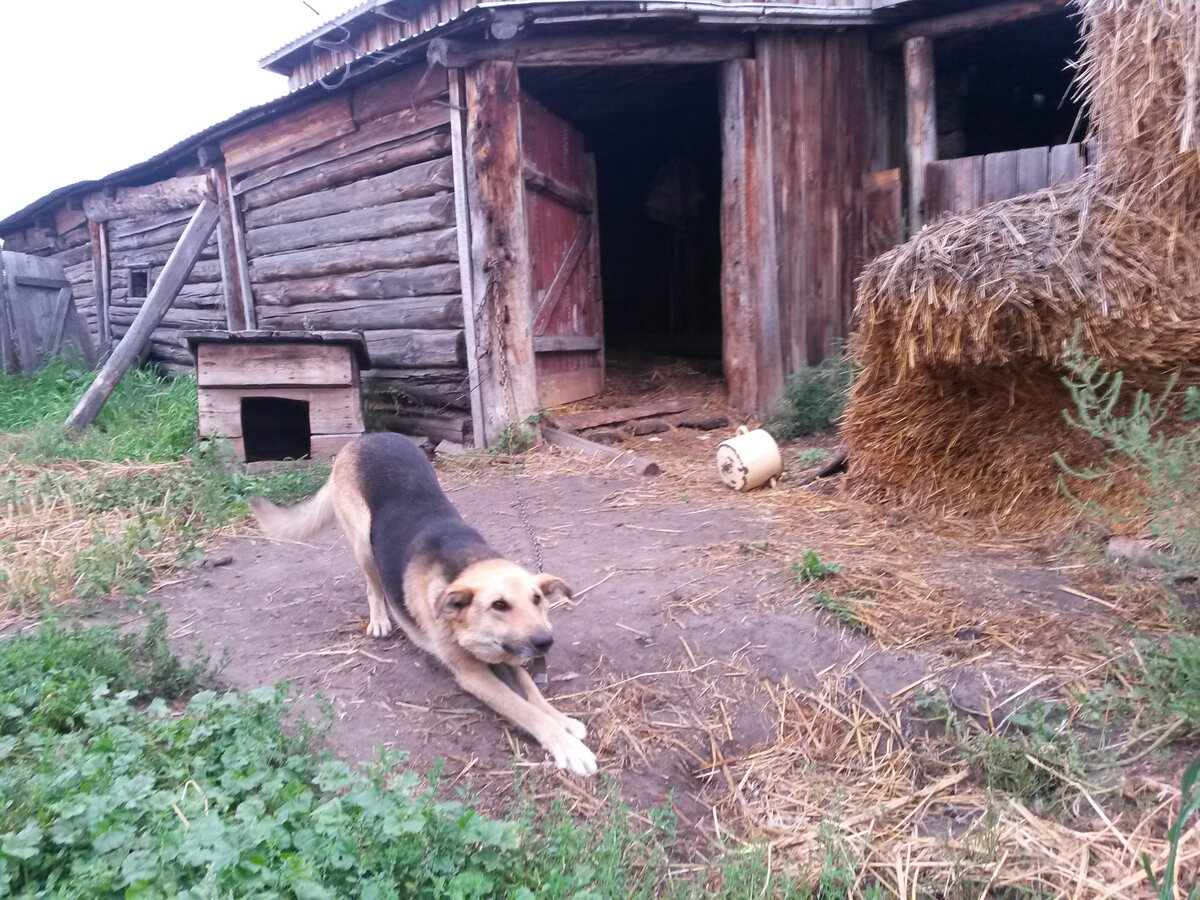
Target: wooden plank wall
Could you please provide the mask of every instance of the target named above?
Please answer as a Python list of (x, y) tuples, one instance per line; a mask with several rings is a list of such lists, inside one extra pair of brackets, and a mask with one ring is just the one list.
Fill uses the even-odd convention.
[(927, 220), (932, 221), (947, 214), (968, 212), (987, 203), (1010, 198), (1059, 184), (1081, 174), (1084, 163), (1081, 144), (1073, 143), (1049, 147), (1031, 148), (932, 162), (926, 166), (926, 202)]
[(62, 263), (67, 278), (71, 283), (75, 306), (84, 319), (95, 345), (99, 347), (99, 313), (94, 290), (91, 241), (88, 223), (81, 210), (60, 209), (50, 221), (28, 228), (23, 231), (4, 235), (5, 250), (53, 258)]
[(785, 376), (804, 366), (818, 364), (847, 336), (853, 308), (854, 283), (864, 259), (863, 179), (868, 148), (865, 36), (827, 33), (762, 33), (755, 39), (761, 86), (759, 104), (758, 191), (764, 194), (766, 231), (762, 239), (775, 245), (775, 270), (761, 273), (764, 323), (777, 318), (777, 326), (762, 327), (758, 362), (758, 410), (769, 411), (779, 399)]
[(282, 330), (360, 330), (364, 334), (374, 370), (364, 376), (369, 385), (386, 385), (412, 408), (413, 421), (442, 418), (437, 433), (463, 440), (470, 423), (455, 210), (446, 70), (419, 66), (335, 95), (227, 139), (221, 148), (244, 230), (257, 327)]

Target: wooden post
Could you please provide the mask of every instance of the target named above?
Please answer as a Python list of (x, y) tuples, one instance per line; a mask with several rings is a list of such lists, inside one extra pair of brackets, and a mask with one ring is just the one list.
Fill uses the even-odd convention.
[(449, 102), (452, 110), (451, 119), (452, 156), (457, 244), (463, 302), (463, 322), (473, 440), (475, 447), (485, 447), (484, 397), (480, 378), (474, 283), (475, 268), (471, 250), (472, 242), (468, 192), (469, 147), (466, 143), (466, 91), (462, 69), (453, 69), (448, 72)]
[(483, 410), (484, 432), (476, 440), (485, 446), (495, 441), (507, 425), (519, 422), (537, 409), (538, 401), (532, 334), (530, 249), (525, 210), (522, 159), (519, 80), (515, 64), (486, 60), (465, 71), (466, 105), (467, 192), (471, 232), (472, 296), (464, 311), (476, 322), (477, 364), (485, 405)]
[(110, 340), (109, 308), (111, 293), (110, 259), (107, 236), (107, 226), (105, 222), (94, 222), (89, 220), (88, 224), (91, 245), (92, 263), (92, 278), (96, 309), (98, 342), (101, 356), (107, 350)]
[(20, 369), (17, 359), (10, 332), (10, 305), (8, 297), (8, 276), (5, 270), (4, 253), (0, 250), (0, 373), (16, 372)]
[(937, 145), (934, 61), (934, 49), (932, 39), (925, 37), (913, 37), (904, 42), (904, 56), (907, 122), (907, 151), (909, 186), (909, 214), (910, 230), (914, 233), (920, 229), (925, 219), (925, 164), (937, 160)]
[(215, 187), (219, 215), (217, 229), (222, 288), (226, 309), (226, 324), (230, 331), (255, 329), (255, 321), (245, 248), (244, 234), (236, 200), (232, 195), (230, 181), (223, 158), (218, 158), (212, 162), (211, 179)]
[(65, 423), (67, 428), (83, 429), (93, 421), (123, 375), (134, 362), (180, 291), (217, 223), (218, 211), (216, 201), (203, 199), (168, 259), (161, 274), (131, 326)]
[(728, 402), (733, 408), (746, 412), (756, 411), (758, 403), (758, 305), (765, 301), (758, 288), (757, 248), (761, 238), (753, 189), (757, 181), (753, 123), (758, 101), (757, 64), (752, 60), (723, 63), (721, 76), (722, 162), (721, 213), (722, 264), (721, 274), (723, 366), (728, 388)]

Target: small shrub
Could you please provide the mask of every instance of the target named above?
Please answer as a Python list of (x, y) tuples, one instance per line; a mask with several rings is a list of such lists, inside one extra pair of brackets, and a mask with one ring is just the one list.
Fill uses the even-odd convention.
[(783, 441), (827, 430), (840, 418), (846, 406), (849, 389), (853, 379), (853, 368), (846, 357), (829, 359), (814, 367), (801, 368), (786, 379), (783, 392), (775, 414), (764, 423), (764, 427), (776, 440)]
[(519, 455), (532, 447), (538, 435), (537, 426), (547, 417), (547, 410), (539, 409), (519, 422), (511, 422), (503, 428), (496, 440), (488, 448), (488, 453), (495, 455)]
[(1151, 513), (1150, 533), (1171, 547), (1171, 553), (1163, 560), (1172, 574), (1195, 576), (1200, 570), (1200, 426), (1182, 427), (1172, 421), (1178, 415), (1179, 422), (1200, 419), (1200, 390), (1192, 386), (1180, 396), (1174, 392), (1175, 379), (1171, 377), (1157, 398), (1142, 390), (1123, 397), (1124, 373), (1103, 371), (1101, 360), (1085, 356), (1074, 337), (1063, 351), (1068, 374), (1065, 380), (1075, 409), (1065, 413), (1068, 423), (1107, 445), (1109, 456), (1101, 466), (1079, 471), (1068, 466), (1059, 455), (1056, 459), (1064, 472), (1084, 480), (1108, 478), (1118, 471), (1131, 472), (1142, 477), (1144, 499)]

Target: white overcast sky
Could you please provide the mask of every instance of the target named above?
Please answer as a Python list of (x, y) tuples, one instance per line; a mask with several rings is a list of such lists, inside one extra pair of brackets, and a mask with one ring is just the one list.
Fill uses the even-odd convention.
[(0, 219), (59, 186), (102, 176), (144, 160), (181, 140), (241, 110), (287, 93), (286, 77), (258, 69), (257, 60), (352, 6), (355, 0), (308, 0), (319, 16), (299, 0), (0, 0)]

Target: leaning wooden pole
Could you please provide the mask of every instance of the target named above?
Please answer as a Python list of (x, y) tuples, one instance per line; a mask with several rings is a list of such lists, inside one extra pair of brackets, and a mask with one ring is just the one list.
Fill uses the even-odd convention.
[(131, 326), (65, 423), (67, 428), (84, 429), (94, 420), (124, 374), (136, 360), (179, 293), (218, 221), (218, 208), (215, 200), (207, 198), (201, 202), (167, 261), (161, 274)]

